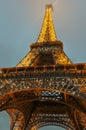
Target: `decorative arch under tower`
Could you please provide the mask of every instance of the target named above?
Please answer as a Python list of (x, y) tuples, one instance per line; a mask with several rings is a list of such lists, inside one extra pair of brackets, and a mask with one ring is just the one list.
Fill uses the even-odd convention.
[(36, 42), (36, 43), (31, 44), (30, 48), (30, 52), (15, 66), (17, 67), (9, 68), (0, 68), (0, 111), (6, 110), (9, 114), (11, 123), (10, 130), (36, 130), (40, 128), (45, 126), (50, 125), (60, 126), (68, 130), (86, 130), (86, 64), (73, 64), (64, 51), (63, 44), (62, 42), (58, 40), (54, 27), (52, 16), (52, 14), (53, 10), (52, 5), (47, 5), (46, 8), (45, 15), (40, 33)]

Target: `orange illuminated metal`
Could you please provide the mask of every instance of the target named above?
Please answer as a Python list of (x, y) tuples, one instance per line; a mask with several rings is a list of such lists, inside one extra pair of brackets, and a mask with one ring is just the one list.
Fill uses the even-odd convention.
[(57, 41), (57, 39), (54, 27), (52, 16), (52, 9), (53, 11), (52, 5), (47, 5), (46, 8), (45, 16), (44, 19), (41, 31), (37, 40), (37, 42), (46, 42), (53, 41)]
[(32, 49), (28, 53), (19, 63), (16, 67), (10, 68), (0, 68), (0, 111), (5, 110), (7, 111), (10, 117), (11, 121), (11, 125), (10, 130), (37, 130), (41, 127), (49, 125), (55, 125), (60, 126), (68, 130), (86, 130), (86, 65), (85, 63), (77, 64), (72, 64), (71, 60), (68, 57), (64, 52), (63, 43), (57, 39), (56, 34), (54, 28), (52, 17), (52, 13), (53, 9), (51, 5), (50, 4), (46, 6), (46, 10), (44, 19), (41, 31), (39, 35), (38, 39), (36, 43), (31, 44), (30, 49)]

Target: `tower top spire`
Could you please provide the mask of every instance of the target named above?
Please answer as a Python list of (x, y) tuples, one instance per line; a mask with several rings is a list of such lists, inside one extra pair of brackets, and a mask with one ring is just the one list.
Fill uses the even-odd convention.
[(37, 42), (50, 42), (57, 41), (56, 33), (54, 27), (53, 21), (52, 14), (53, 9), (52, 4), (47, 4), (46, 6), (45, 15), (42, 26), (39, 36), (37, 40)]
[(46, 10), (47, 9), (51, 8), (53, 11), (53, 8), (52, 4), (47, 4), (46, 6)]

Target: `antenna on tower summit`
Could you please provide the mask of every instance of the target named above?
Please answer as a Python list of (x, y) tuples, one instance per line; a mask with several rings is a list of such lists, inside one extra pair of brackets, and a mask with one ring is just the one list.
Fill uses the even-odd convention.
[(51, 8), (53, 12), (53, 6), (52, 4), (46, 4), (46, 9), (49, 8)]

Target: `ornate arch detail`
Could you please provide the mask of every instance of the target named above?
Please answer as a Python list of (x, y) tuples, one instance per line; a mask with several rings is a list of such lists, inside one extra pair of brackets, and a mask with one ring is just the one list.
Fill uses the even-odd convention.
[(8, 109), (6, 110), (10, 118), (10, 122), (11, 122), (10, 126), (10, 130), (24, 130), (25, 126), (25, 121), (23, 113), (19, 110), (17, 109)]

